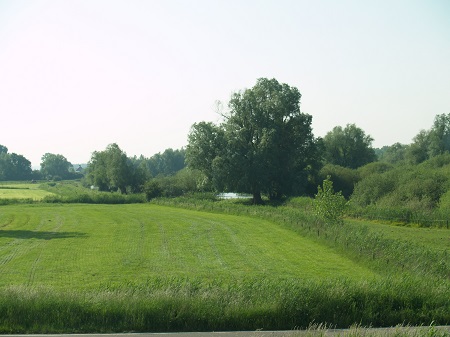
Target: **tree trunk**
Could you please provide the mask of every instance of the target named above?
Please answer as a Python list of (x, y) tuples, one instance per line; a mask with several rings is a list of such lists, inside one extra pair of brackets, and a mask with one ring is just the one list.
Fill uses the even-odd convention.
[(258, 192), (253, 192), (253, 201), (252, 199), (253, 204), (262, 204), (262, 201), (261, 194), (258, 190)]

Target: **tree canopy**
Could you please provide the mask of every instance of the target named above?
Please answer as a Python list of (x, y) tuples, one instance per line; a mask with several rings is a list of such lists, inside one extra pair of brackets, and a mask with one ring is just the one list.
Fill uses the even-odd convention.
[(312, 116), (300, 112), (300, 101), (301, 95), (298, 89), (272, 79), (260, 78), (254, 87), (233, 94), (228, 104), (229, 112), (224, 115), (225, 119), (221, 126), (203, 122), (194, 124), (189, 135), (189, 143), (186, 150), (187, 164), (202, 171), (212, 180), (216, 187), (237, 192), (252, 193), (255, 204), (261, 202), (261, 193), (266, 193), (273, 200), (294, 191), (298, 192), (306, 188), (308, 174), (314, 165), (317, 149), (311, 126)]
[(450, 114), (446, 114), (436, 115), (434, 121), (433, 126), (428, 130), (422, 130), (414, 137), (413, 142), (410, 146), (407, 152), (407, 158), (410, 163), (417, 164), (429, 159), (446, 153), (450, 153)]
[(0, 145), (0, 181), (13, 180), (26, 180), (31, 178), (32, 176), (31, 162), (23, 156), (15, 153), (8, 153), (8, 149), (6, 146)]
[(49, 179), (57, 177), (64, 179), (69, 177), (69, 171), (73, 166), (63, 155), (59, 154), (46, 153), (42, 157), (40, 167), (41, 167), (40, 171), (45, 178)]
[(185, 167), (185, 150), (181, 149), (173, 150), (172, 148), (168, 148), (162, 153), (158, 153), (149, 158), (145, 160), (147, 164), (148, 168), (150, 172), (153, 177), (160, 175), (165, 175), (163, 176), (172, 175), (181, 170)]
[(93, 152), (91, 159), (88, 165), (87, 181), (96, 186), (102, 191), (109, 191), (120, 190), (121, 193), (126, 193), (128, 188), (132, 191), (138, 191), (144, 183), (148, 176), (145, 171), (145, 167), (133, 165), (132, 160), (128, 158), (125, 152), (123, 152), (117, 144), (114, 143), (107, 146), (107, 148), (103, 151), (97, 151)]
[(354, 124), (349, 124), (344, 128), (338, 126), (334, 127), (332, 131), (328, 132), (323, 139), (324, 149), (324, 157), (326, 162), (332, 164), (354, 169), (376, 160), (376, 155), (374, 150), (371, 145), (373, 140), (370, 136), (365, 134), (365, 132)]

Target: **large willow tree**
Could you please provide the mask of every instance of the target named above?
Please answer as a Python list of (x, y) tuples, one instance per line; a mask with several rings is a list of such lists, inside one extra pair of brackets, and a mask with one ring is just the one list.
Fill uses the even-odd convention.
[(273, 200), (289, 194), (302, 192), (306, 187), (308, 175), (313, 168), (316, 157), (316, 146), (311, 127), (312, 116), (300, 112), (300, 101), (301, 95), (298, 89), (272, 79), (260, 78), (254, 87), (233, 94), (228, 104), (229, 110), (224, 116), (224, 122), (219, 125), (202, 122), (192, 126), (186, 151), (187, 164), (204, 172), (216, 188), (238, 192), (252, 193), (255, 204), (261, 202), (261, 193), (265, 193)]

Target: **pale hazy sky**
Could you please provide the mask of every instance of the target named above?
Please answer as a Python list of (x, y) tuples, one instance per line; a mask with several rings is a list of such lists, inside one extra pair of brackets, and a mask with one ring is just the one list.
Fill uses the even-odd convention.
[(143, 154), (146, 158), (169, 147), (176, 149), (186, 145), (189, 128), (194, 122), (219, 120), (215, 106), (216, 99), (227, 103), (232, 92), (252, 87), (260, 77), (274, 78), (301, 90), (301, 111), (312, 115), (314, 135), (323, 136), (335, 126), (354, 123), (374, 138), (374, 146), (379, 147), (397, 142), (408, 144), (420, 130), (430, 128), (436, 114), (450, 113), (450, 0), (338, 0), (197, 0), (123, 1), (101, 0), (0, 0), (0, 143), (39, 166), (43, 153), (61, 154), (74, 164), (88, 162), (93, 151), (101, 150), (114, 141), (130, 156)]

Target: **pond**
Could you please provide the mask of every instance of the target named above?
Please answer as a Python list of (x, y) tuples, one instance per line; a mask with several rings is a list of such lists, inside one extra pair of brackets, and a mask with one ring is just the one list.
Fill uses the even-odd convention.
[(219, 198), (222, 199), (251, 199), (252, 197), (252, 196), (248, 194), (229, 192), (225, 193), (220, 193), (216, 196)]

